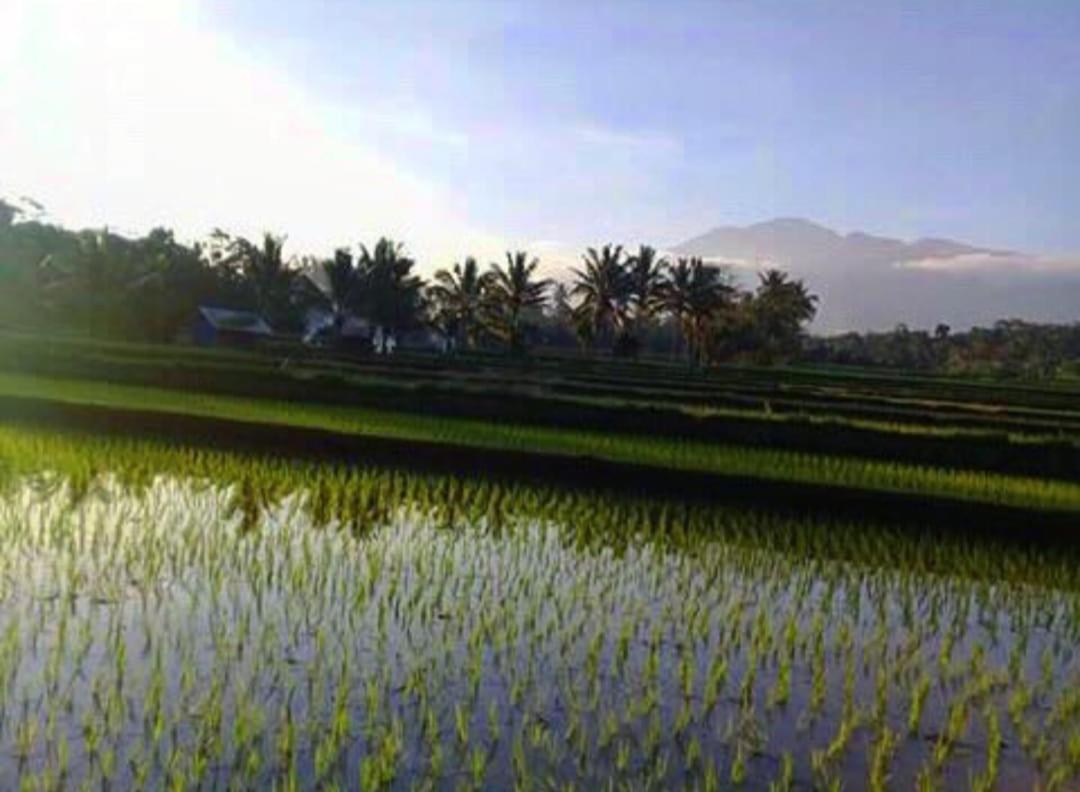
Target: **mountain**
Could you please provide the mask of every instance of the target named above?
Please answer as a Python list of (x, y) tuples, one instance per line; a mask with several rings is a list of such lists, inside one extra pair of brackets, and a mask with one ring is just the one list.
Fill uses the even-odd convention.
[(1080, 262), (1063, 262), (1014, 251), (995, 249), (942, 238), (926, 238), (908, 241), (858, 231), (844, 234), (802, 218), (780, 218), (747, 226), (722, 226), (672, 247), (674, 255), (698, 256), (732, 265), (749, 286), (753, 281), (751, 273), (769, 267), (780, 267), (804, 279), (822, 299), (815, 332), (889, 329), (900, 323), (930, 328), (942, 321), (957, 329), (990, 324), (1001, 318), (1019, 318), (1032, 321), (1065, 322), (1080, 321)]

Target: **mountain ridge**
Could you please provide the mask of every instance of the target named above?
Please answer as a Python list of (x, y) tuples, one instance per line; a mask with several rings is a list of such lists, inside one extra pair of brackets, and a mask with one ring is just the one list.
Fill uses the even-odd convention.
[(916, 327), (932, 327), (941, 322), (960, 328), (1011, 318), (1048, 322), (1080, 322), (1080, 267), (1046, 268), (1040, 256), (973, 244), (937, 236), (925, 236), (912, 241), (855, 230), (845, 234), (802, 217), (780, 217), (744, 226), (721, 225), (671, 247), (672, 254), (696, 256), (732, 265), (745, 281), (748, 272), (776, 266), (806, 280), (811, 289), (821, 296), (821, 309), (813, 328), (815, 332), (888, 329), (901, 322)]
[(808, 219), (795, 217), (780, 217), (744, 226), (721, 225), (674, 246), (674, 252), (687, 255), (709, 256), (750, 252), (759, 257), (777, 256), (777, 263), (783, 263), (785, 257), (793, 259), (793, 263), (805, 262), (808, 258), (833, 257), (838, 264), (850, 261), (894, 263), (925, 258), (953, 258), (965, 255), (978, 255), (994, 257), (1008, 257), (1022, 255), (1012, 251), (979, 246), (943, 237), (922, 237), (912, 241), (857, 230), (844, 234)]

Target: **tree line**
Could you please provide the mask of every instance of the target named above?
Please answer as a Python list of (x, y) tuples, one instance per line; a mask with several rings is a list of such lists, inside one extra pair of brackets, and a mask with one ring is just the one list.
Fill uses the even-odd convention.
[(416, 273), (416, 262), (401, 243), (383, 237), (371, 246), (341, 247), (329, 258), (285, 256), (285, 237), (268, 233), (255, 240), (217, 230), (201, 243), (185, 244), (164, 228), (134, 239), (107, 231), (73, 231), (24, 216), (22, 207), (0, 200), (0, 305), (9, 326), (46, 326), (95, 335), (162, 341), (175, 339), (201, 305), (257, 311), (278, 333), (313, 336), (310, 317), (318, 315), (317, 337), (331, 344), (343, 334), (351, 318), (359, 318), (394, 335), (425, 328), (440, 334), (449, 349), (526, 354), (533, 346), (576, 346), (588, 354), (636, 357), (644, 353), (672, 356), (696, 366), (723, 359), (784, 360), (799, 354), (818, 301), (804, 283), (774, 269), (762, 273), (754, 290), (740, 290), (730, 269), (694, 257), (669, 260), (647, 245), (630, 252), (615, 244), (588, 249), (564, 282), (539, 276), (540, 260), (524, 251), (508, 251), (503, 260), (483, 266), (473, 257), (436, 271), (430, 281)]
[(963, 332), (954, 332), (947, 324), (939, 324), (932, 331), (913, 329), (901, 323), (889, 332), (847, 333), (826, 338), (807, 339), (801, 358), (807, 362), (887, 368), (929, 373), (1009, 379), (1029, 379), (1080, 378), (1080, 324), (1064, 325), (1038, 324), (1015, 319), (999, 320), (989, 327), (975, 327)]

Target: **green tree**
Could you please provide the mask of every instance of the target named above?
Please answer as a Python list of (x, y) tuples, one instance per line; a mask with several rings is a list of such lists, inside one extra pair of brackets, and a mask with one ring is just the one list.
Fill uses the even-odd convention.
[(14, 326), (31, 327), (46, 323), (50, 329), (64, 328), (95, 334), (123, 335), (143, 340), (170, 341), (191, 318), (197, 305), (209, 301), (240, 306), (238, 281), (228, 268), (211, 266), (200, 246), (183, 244), (167, 229), (155, 228), (142, 238), (130, 239), (105, 231), (72, 231), (39, 222), (30, 216), (43, 214), (43, 209), (30, 199), (23, 198), (20, 207), (20, 222), (0, 229), (0, 315)]
[(512, 354), (523, 354), (526, 350), (527, 315), (530, 311), (539, 310), (544, 306), (550, 281), (536, 278), (536, 271), (540, 265), (538, 259), (529, 257), (525, 251), (506, 252), (506, 267), (493, 263), (485, 275), (485, 311), (486, 323), (494, 335), (506, 344)]
[(774, 268), (759, 274), (759, 282), (751, 304), (752, 313), (759, 340), (760, 352), (764, 360), (771, 361), (787, 358), (798, 351), (802, 338), (804, 325), (811, 321), (816, 314), (818, 297), (810, 292), (802, 280), (790, 280), (787, 274)]
[(700, 257), (681, 258), (672, 266), (663, 290), (662, 305), (673, 319), (686, 346), (689, 363), (699, 366), (704, 360), (711, 323), (720, 311), (731, 304), (735, 291), (727, 271), (718, 266), (706, 264)]
[(361, 301), (361, 314), (393, 335), (420, 325), (424, 305), (423, 298), (424, 281), (412, 272), (416, 262), (405, 254), (403, 245), (383, 236), (370, 250), (361, 244), (358, 262), (365, 284), (365, 292)]
[(218, 229), (213, 232), (210, 245), (211, 257), (216, 265), (235, 269), (246, 289), (250, 292), (254, 308), (261, 316), (273, 325), (278, 327), (288, 324), (296, 318), (292, 314), (294, 290), (297, 282), (297, 272), (290, 261), (284, 258), (285, 237), (265, 232), (259, 245), (243, 237), (230, 235)]
[(213, 267), (205, 257), (202, 247), (197, 244), (190, 246), (178, 242), (171, 230), (156, 227), (146, 236), (134, 242), (134, 254), (140, 263), (140, 272), (130, 284), (135, 297), (131, 300), (131, 315), (135, 322), (134, 334), (160, 341), (173, 339), (179, 330), (190, 321), (197, 307), (203, 303), (236, 304), (240, 302), (241, 286), (227, 269)]
[(631, 319), (635, 350), (640, 350), (649, 324), (663, 307), (663, 298), (666, 279), (665, 273), (668, 265), (667, 259), (659, 257), (655, 249), (642, 244), (636, 253), (630, 256), (627, 261), (627, 291), (628, 303), (632, 313)]
[(455, 263), (452, 269), (441, 269), (434, 274), (434, 282), (427, 291), (436, 321), (450, 337), (467, 348), (475, 348), (479, 340), (480, 322), (485, 282), (475, 258), (467, 257), (463, 264)]
[(569, 346), (576, 342), (583, 348), (588, 348), (590, 341), (587, 329), (580, 327), (571, 299), (569, 286), (562, 281), (552, 283), (551, 295), (545, 310), (546, 337), (548, 342), (560, 347)]
[(47, 256), (40, 262), (39, 279), (43, 307), (61, 320), (74, 323), (80, 330), (95, 335), (110, 335), (122, 331), (129, 322), (134, 303), (133, 298), (146, 273), (128, 240), (103, 230), (80, 232), (73, 255), (62, 258)]
[(624, 327), (626, 319), (626, 308), (629, 292), (629, 280), (624, 269), (624, 255), (622, 246), (607, 244), (599, 250), (590, 247), (583, 257), (584, 268), (571, 270), (575, 279), (570, 294), (578, 300), (576, 312), (578, 320), (583, 329), (587, 328), (589, 340), (608, 347), (614, 343), (617, 333)]

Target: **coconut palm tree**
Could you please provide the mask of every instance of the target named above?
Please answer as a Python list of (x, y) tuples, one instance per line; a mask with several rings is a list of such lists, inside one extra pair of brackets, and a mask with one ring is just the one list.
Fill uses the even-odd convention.
[(259, 245), (243, 237), (230, 235), (218, 229), (211, 234), (210, 249), (212, 262), (227, 268), (235, 268), (251, 293), (257, 312), (273, 324), (283, 322), (288, 314), (297, 274), (292, 262), (284, 257), (285, 236), (265, 232)]
[(441, 269), (434, 274), (434, 282), (428, 290), (429, 299), (436, 314), (454, 339), (468, 348), (474, 348), (478, 340), (480, 315), (484, 289), (484, 279), (479, 270), (477, 260), (470, 256), (465, 259), (464, 264), (455, 263), (451, 270)]
[(329, 311), (328, 322), (322, 327), (314, 328), (313, 333), (327, 328), (336, 337), (340, 335), (350, 315), (355, 312), (364, 288), (364, 274), (347, 248), (338, 248), (330, 260), (310, 259), (304, 262), (303, 271), (307, 294)]
[(628, 258), (626, 276), (628, 303), (632, 312), (632, 325), (636, 343), (636, 348), (640, 349), (646, 326), (663, 306), (663, 293), (666, 280), (665, 272), (668, 265), (667, 260), (658, 256), (655, 249), (646, 245), (641, 245), (636, 253)]
[(580, 324), (588, 328), (590, 338), (597, 343), (609, 345), (613, 342), (617, 331), (625, 325), (628, 294), (628, 280), (624, 267), (623, 247), (609, 244), (599, 250), (590, 247), (583, 257), (584, 265), (583, 269), (573, 269), (574, 282), (570, 294), (579, 300), (576, 312)]
[(200, 244), (187, 245), (177, 241), (173, 232), (164, 228), (154, 228), (144, 237), (133, 242), (133, 255), (139, 260), (141, 272), (130, 285), (134, 292), (132, 317), (140, 336), (161, 341), (170, 340), (189, 322), (197, 306), (212, 302), (238, 304), (240, 287), (228, 269), (211, 267)]
[(707, 264), (699, 257), (688, 258), (679, 258), (671, 268), (663, 293), (663, 307), (673, 318), (687, 347), (690, 363), (695, 366), (703, 362), (706, 340), (710, 324), (719, 311), (729, 303), (735, 293), (725, 269)]
[(539, 265), (538, 259), (529, 257), (525, 251), (511, 252), (507, 251), (505, 268), (493, 262), (484, 277), (485, 285), (485, 297), (484, 304), (487, 323), (493, 333), (507, 344), (512, 353), (521, 355), (525, 350), (526, 315), (529, 311), (540, 309), (544, 305), (550, 280), (534, 278)]
[(362, 313), (386, 333), (393, 334), (415, 327), (419, 324), (423, 307), (423, 279), (411, 273), (416, 261), (405, 254), (403, 245), (384, 237), (379, 239), (371, 250), (361, 244), (358, 264), (366, 287), (361, 303)]
[(817, 310), (818, 296), (811, 293), (802, 280), (789, 280), (788, 274), (773, 268), (759, 274), (759, 283), (751, 302), (753, 319), (765, 357), (771, 360), (791, 353), (798, 346), (803, 325), (813, 319)]
[(674, 354), (678, 354), (680, 341), (685, 343), (688, 337), (689, 319), (691, 313), (692, 269), (688, 258), (679, 258), (669, 269), (668, 277), (661, 297), (663, 310), (670, 316), (676, 328)]
[(584, 332), (578, 321), (576, 312), (572, 303), (569, 285), (562, 281), (554, 281), (545, 311), (546, 317), (546, 329), (548, 339), (557, 346), (562, 346), (576, 340), (583, 349), (588, 349), (588, 332)]

